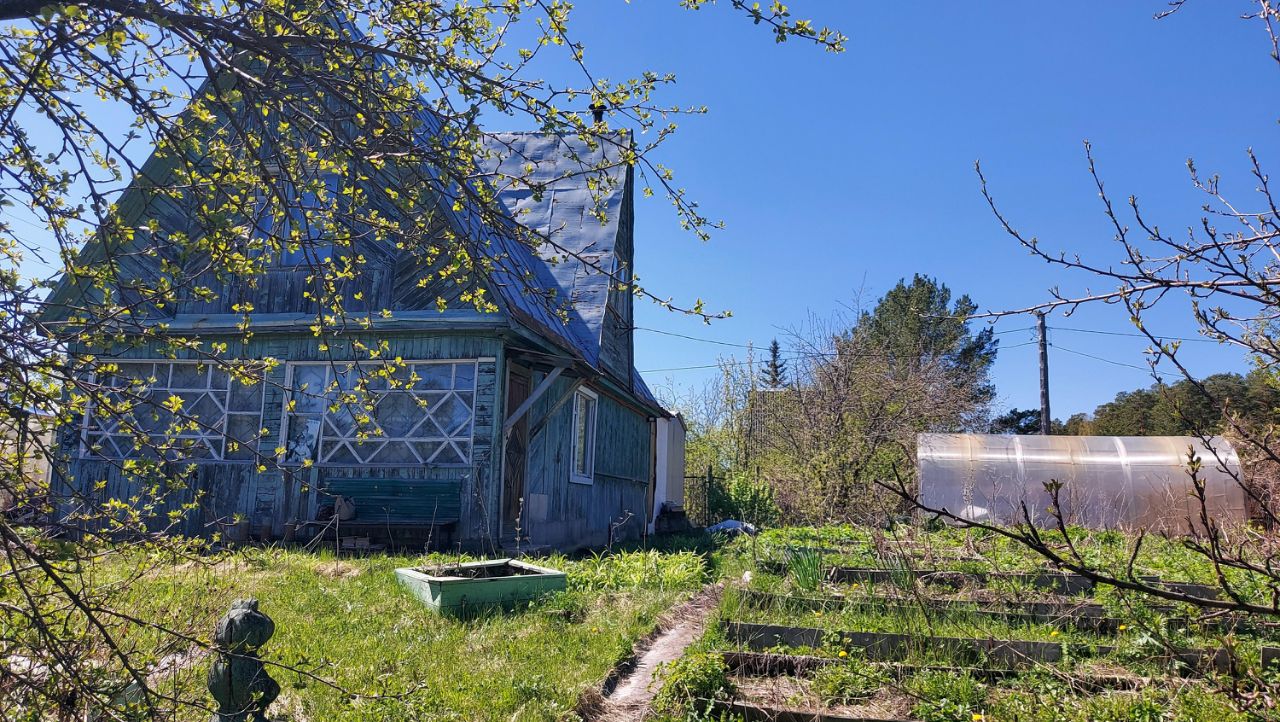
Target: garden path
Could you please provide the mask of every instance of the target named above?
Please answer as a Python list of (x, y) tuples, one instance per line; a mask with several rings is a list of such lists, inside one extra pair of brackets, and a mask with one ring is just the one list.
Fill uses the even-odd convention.
[(590, 722), (630, 722), (647, 718), (656, 689), (653, 683), (659, 666), (682, 656), (686, 648), (703, 633), (709, 615), (716, 607), (724, 586), (718, 584), (707, 586), (691, 599), (668, 612), (651, 635), (637, 643), (635, 653), (629, 661), (620, 666), (605, 684), (603, 695), (598, 695), (591, 703), (580, 705), (580, 711), (585, 711), (584, 718)]

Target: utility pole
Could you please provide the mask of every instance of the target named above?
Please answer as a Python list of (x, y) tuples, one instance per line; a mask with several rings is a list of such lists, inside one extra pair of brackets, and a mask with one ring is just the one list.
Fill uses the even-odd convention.
[(1040, 426), (1042, 435), (1050, 435), (1051, 420), (1049, 392), (1047, 327), (1044, 312), (1040, 310), (1037, 314), (1037, 325), (1039, 338), (1040, 390), (1041, 407), (1040, 411), (1041, 421)]

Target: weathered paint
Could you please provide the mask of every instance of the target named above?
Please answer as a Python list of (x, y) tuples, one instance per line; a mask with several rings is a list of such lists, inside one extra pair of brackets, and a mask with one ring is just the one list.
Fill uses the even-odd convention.
[[(553, 593), (566, 590), (567, 578), (564, 572), (511, 559), (499, 559), (459, 564), (455, 567), (438, 570), (400, 568), (395, 571), (398, 582), (437, 613), (453, 616), (460, 616), (496, 607), (510, 609)], [(472, 572), (481, 571), (506, 568), (517, 572), (506, 576), (471, 576)]]
[[(560, 403), (573, 385), (573, 379), (560, 379), (530, 410), (530, 436), (523, 531), (533, 543), (561, 547), (600, 545), (609, 541), (611, 525), (631, 517), (613, 532), (615, 539), (634, 537), (643, 530), (648, 488), (651, 478), (651, 441), (648, 417), (605, 393), (599, 393), (597, 411), (595, 465), (592, 484), (571, 482), (573, 403)], [(535, 373), (532, 381), (536, 386), (543, 374)]]
[[(374, 479), (421, 480), (425, 491), (439, 482), (456, 483), (460, 497), (457, 525), (463, 539), (476, 535), (478, 519), (486, 513), (476, 496), (486, 497), (495, 474), (493, 449), (498, 437), (497, 358), (502, 352), (502, 340), (496, 336), (398, 333), (380, 336), (389, 346), (389, 354), (406, 360), (481, 359), (477, 367), (474, 409), (472, 459), (470, 465), (428, 466), (325, 466), (258, 471), (252, 461), (197, 461), (195, 474), (170, 496), (165, 508), (156, 510), (157, 519), (203, 494), (199, 514), (190, 515), (179, 526), (187, 534), (208, 533), (238, 517), (248, 519), (254, 528), (268, 524), (273, 534), (281, 535), (287, 522), (315, 520), (317, 507), (327, 500), (322, 491), (328, 480)], [(100, 503), (109, 499), (129, 499), (137, 492), (136, 483), (123, 474), (117, 461), (78, 457), (78, 429), (66, 429), (61, 442), (70, 459), (66, 480), (78, 497)], [(314, 337), (291, 335), (259, 335), (238, 349), (239, 358), (345, 362), (362, 358), (338, 342), (322, 353)], [(279, 448), (286, 397), (285, 363), (268, 373), (264, 388), (262, 425), (269, 433), (261, 443), (263, 449)], [(137, 348), (119, 353), (119, 359), (149, 359), (158, 356), (153, 349)], [(422, 517), (404, 516), (395, 521), (430, 523), (425, 513)], [(368, 344), (380, 339), (358, 333), (351, 338)]]
[[(408, 360), (479, 359), (474, 414), (472, 463), (467, 466), (334, 466), (257, 470), (253, 461), (200, 461), (190, 479), (180, 481), (164, 506), (153, 511), (157, 521), (199, 498), (198, 510), (183, 517), (177, 527), (183, 534), (202, 535), (224, 530), (238, 518), (248, 520), (255, 533), (264, 528), (279, 537), (290, 523), (315, 520), (319, 506), (332, 500), (327, 490), (357, 499), (357, 524), (417, 524), (426, 526), (443, 519), (455, 526), (437, 539), (484, 546), (500, 537), (501, 495), (501, 420), (511, 411), (505, 408), (505, 383), (497, 371), (506, 366), (509, 351), (503, 338), (491, 332), (457, 333), (396, 331), (380, 334), (355, 334), (350, 340), (368, 344), (380, 339), (387, 343), (390, 355)], [(565, 396), (581, 378), (567, 375), (557, 380), (529, 411), (530, 436), (523, 529), (531, 543), (567, 548), (605, 544), (610, 539), (632, 538), (644, 530), (648, 489), (653, 479), (653, 443), (649, 416), (617, 395), (597, 387), (598, 397), (593, 484), (570, 482), (573, 411)], [(118, 461), (74, 457), (78, 433), (64, 433), (64, 448), (73, 454), (67, 479), (80, 497), (99, 504), (111, 498), (128, 499), (138, 492), (136, 484), (121, 473)], [(343, 362), (361, 358), (339, 342), (323, 353), (310, 335), (262, 333), (237, 349), (240, 358)], [(264, 390), (262, 426), (270, 433), (262, 442), (264, 449), (279, 448), (286, 397), (285, 364), (269, 373)], [(154, 349), (138, 348), (118, 353), (120, 359), (150, 359), (158, 355)], [(457, 505), (441, 502), (442, 483), (456, 484)], [(421, 497), (401, 508), (390, 500), (398, 496)], [(537, 385), (546, 374), (534, 371), (532, 382)], [(368, 479), (367, 492), (352, 483)]]
[[(367, 360), (367, 353), (350, 349), (356, 339), (368, 346), (386, 340), (387, 354), (407, 360), (479, 359), (471, 464), (454, 466), (323, 466), (258, 470), (253, 462), (200, 461), (188, 479), (170, 479), (172, 491), (163, 508), (146, 510), (161, 524), (188, 503), (200, 502), (195, 512), (178, 515), (176, 526), (186, 534), (206, 534), (240, 517), (279, 536), (290, 522), (314, 520), (328, 485), (360, 500), (360, 480), (369, 480), (365, 509), (381, 510), (384, 522), (431, 524), (451, 483), (458, 487), (456, 535), (460, 541), (492, 541), (501, 536), (501, 457), (507, 359), (518, 350), (571, 361), (573, 368), (531, 412), (531, 427), (542, 414), (529, 450), (524, 527), (536, 543), (568, 548), (594, 544), (643, 531), (655, 457), (650, 417), (665, 414), (633, 367), (631, 293), (613, 280), (631, 278), (634, 261), (634, 170), (619, 159), (631, 140), (623, 135), (593, 151), (577, 140), (535, 135), (508, 138), (508, 149), (537, 162), (535, 176), (548, 175), (554, 192), (528, 196), (519, 187), (499, 189), (503, 204), (511, 202), (512, 220), (526, 224), (530, 217), (513, 211), (530, 211), (547, 222), (536, 226), (573, 253), (546, 253), (518, 241), (506, 226), (490, 227), (472, 206), (441, 202), (420, 211), (442, 230), (475, 242), (470, 249), (491, 262), (483, 277), (418, 284), (432, 270), (386, 243), (361, 239), (353, 250), (369, 262), (341, 291), (354, 328), (367, 321), (374, 330), (349, 334), (325, 351), (307, 331), (315, 318), (315, 301), (308, 297), (308, 268), (272, 268), (253, 280), (220, 277), (197, 258), (188, 259), (183, 279), (167, 279), (180, 287), (191, 279), (218, 292), (217, 298), (186, 297), (164, 309), (153, 308), (140, 323), (166, 323), (170, 334), (229, 344), (228, 358), (347, 362)], [(169, 235), (197, 233), (198, 197), (171, 198), (154, 190), (174, 185), (174, 156), (152, 155), (117, 204), (124, 224), (139, 228), (154, 219), (154, 230), (122, 239), (95, 237), (77, 258), (85, 266), (114, 256), (124, 285), (152, 285), (164, 274), (157, 259), (175, 261)], [(78, 457), (78, 429), (65, 429), (60, 438), (67, 462), (56, 480), (71, 505), (134, 499), (138, 485), (123, 474), (118, 461)], [(551, 409), (571, 384), (584, 381), (599, 393), (594, 476), (591, 485), (570, 482), (572, 405)], [(280, 447), (287, 367), (280, 365), (268, 375), (264, 393), (263, 448)], [(63, 278), (47, 302), (46, 323), (68, 318), (67, 309), (92, 307), (96, 290), (83, 288), (74, 275)], [(585, 178), (559, 168), (577, 154), (606, 162), (608, 181), (592, 192)], [(357, 163), (347, 171), (371, 175), (369, 202), (389, 215), (397, 212), (381, 190), (397, 183)], [(483, 288), (501, 311), (486, 315), (460, 301), (462, 294)], [(161, 359), (171, 354), (155, 344), (119, 352), (120, 359)], [(251, 303), (253, 338), (242, 343), (235, 305)], [(424, 110), (422, 134), (439, 132), (439, 120)], [(394, 499), (416, 498), (391, 519)], [(439, 182), (431, 168), (422, 168), (423, 182)], [(522, 160), (504, 155), (502, 162), (524, 167)], [(449, 311), (430, 315), (442, 299)], [(370, 318), (386, 307), (393, 318)]]

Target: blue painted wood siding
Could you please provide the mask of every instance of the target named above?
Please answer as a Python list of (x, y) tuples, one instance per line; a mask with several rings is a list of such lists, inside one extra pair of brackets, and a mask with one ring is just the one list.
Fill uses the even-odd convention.
[[(356, 334), (350, 338), (370, 345), (385, 339), (392, 355), (408, 360), (459, 359), (483, 359), (477, 367), (472, 464), (464, 466), (389, 467), (370, 465), (355, 467), (315, 467), (308, 469), (257, 472), (254, 462), (198, 462), (195, 477), (181, 482), (187, 488), (176, 490), (169, 503), (155, 513), (159, 516), (194, 500), (199, 493), (206, 496), (197, 513), (189, 514), (178, 530), (193, 535), (204, 534), (240, 515), (255, 524), (267, 521), (278, 535), (287, 521), (314, 519), (317, 506), (325, 501), (316, 489), (328, 478), (341, 479), (375, 478), (457, 482), (461, 498), (459, 537), (465, 539), (485, 537), (490, 509), (494, 508), (495, 448), (500, 427), (497, 399), (498, 381), (497, 372), (503, 356), (502, 340), (493, 335), (401, 334)], [(100, 503), (110, 498), (129, 499), (137, 490), (137, 484), (120, 472), (118, 461), (78, 458), (78, 429), (64, 430), (61, 441), (69, 462), (66, 484), (79, 493)], [(269, 357), (289, 361), (368, 360), (341, 343), (332, 343), (328, 352), (320, 352), (315, 338), (308, 335), (256, 335), (247, 346), (235, 344), (239, 358), (259, 359)], [(286, 399), (284, 363), (280, 364), (265, 379), (263, 425), (269, 433), (261, 448), (272, 449), (280, 446), (281, 423)], [(121, 352), (120, 359), (156, 358), (157, 354), (145, 347)]]
[[(594, 480), (590, 485), (571, 482), (573, 418), (572, 400), (562, 405), (548, 419), (547, 414), (572, 386), (573, 380), (561, 378), (535, 404), (530, 413), (530, 425), (542, 427), (529, 441), (529, 450), (524, 529), (533, 543), (565, 548), (602, 544), (607, 541), (610, 524), (632, 514), (632, 520), (619, 530), (622, 535), (635, 536), (642, 526), (652, 469), (652, 443), (648, 418), (603, 393), (598, 396)], [(541, 381), (542, 375), (535, 372), (533, 382), (535, 386)]]

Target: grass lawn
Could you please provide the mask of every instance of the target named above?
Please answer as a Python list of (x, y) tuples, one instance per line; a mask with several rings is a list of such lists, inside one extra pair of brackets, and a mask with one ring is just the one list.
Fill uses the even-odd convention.
[[(614, 664), (629, 653), (635, 641), (651, 631), (660, 615), (698, 590), (710, 574), (707, 556), (693, 551), (632, 551), (579, 559), (555, 557), (539, 562), (568, 573), (569, 590), (525, 609), (461, 620), (438, 617), (395, 581), (394, 568), (429, 563), (430, 558), (386, 556), (335, 559), (330, 553), (311, 554), (275, 549), (249, 549), (196, 562), (159, 559), (143, 554), (118, 555), (85, 571), (96, 585), (120, 584), (113, 603), (138, 617), (208, 639), (214, 624), (235, 598), (253, 596), (276, 623), (276, 634), (261, 652), (265, 660), (306, 670), (313, 676), (276, 668), (272, 673), (283, 689), (271, 718), (304, 722), (419, 720), (553, 720), (563, 718), (585, 688), (599, 684)], [(212, 703), (203, 685), (210, 660), (201, 659), (163, 680), (162, 688), (200, 705)], [(190, 644), (162, 644), (160, 634), (135, 626), (122, 633), (151, 660), (192, 648)], [(171, 719), (208, 720), (209, 711), (188, 706)]]
[[(462, 620), (437, 616), (395, 582), (394, 569), (457, 560), (443, 557), (374, 556), (336, 559), (331, 553), (249, 548), (223, 555), (185, 558), (120, 548), (99, 559), (66, 559), (65, 566), (113, 608), (208, 641), (214, 624), (235, 598), (253, 596), (275, 621), (277, 633), (262, 651), (283, 691), (270, 716), (291, 722), (423, 720), (568, 720), (583, 690), (597, 685), (667, 611), (715, 579), (730, 583), (706, 633), (665, 676), (676, 698), (704, 699), (756, 680), (728, 681), (713, 652), (733, 648), (721, 621), (765, 622), (843, 631), (907, 633), (929, 638), (1017, 639), (1072, 644), (1071, 658), (999, 682), (947, 680), (929, 671), (894, 680), (835, 635), (818, 647), (790, 650), (840, 661), (822, 675), (787, 678), (778, 699), (830, 709), (856, 708), (867, 695), (884, 703), (870, 708), (932, 722), (976, 719), (1023, 722), (1161, 719), (1191, 722), (1239, 719), (1212, 685), (1164, 676), (1166, 668), (1151, 657), (1163, 645), (1219, 647), (1223, 633), (1193, 625), (1153, 635), (1167, 620), (1191, 615), (1180, 607), (1157, 610), (1107, 588), (1095, 590), (1093, 602), (1127, 627), (1107, 635), (1063, 626), (932, 610), (927, 600), (1029, 601), (1046, 597), (1042, 590), (1000, 588), (999, 584), (956, 590), (942, 585), (838, 584), (818, 579), (809, 587), (792, 570), (778, 565), (798, 548), (817, 547), (838, 552), (824, 554), (819, 573), (834, 563), (899, 568), (940, 568), (971, 572), (1037, 570), (1043, 562), (999, 539), (955, 531), (904, 530), (909, 537), (897, 545), (881, 531), (841, 528), (768, 530), (756, 539), (740, 538), (715, 549), (704, 536), (666, 540), (662, 549), (632, 550), (585, 558), (552, 557), (538, 563), (568, 572), (569, 590), (519, 610)], [(208, 720), (207, 658), (194, 658), (160, 679), (162, 690), (184, 701), (167, 720)], [(1144, 549), (1139, 571), (1185, 581), (1206, 581), (1204, 564), (1173, 542), (1158, 540)], [(182, 658), (198, 645), (120, 620), (117, 636), (136, 651), (135, 659), (154, 664), (169, 655)], [(1064, 676), (1152, 674), (1161, 680), (1137, 692), (1056, 688)], [(831, 601), (819, 609), (789, 604), (748, 604), (739, 589)], [(1119, 534), (1090, 535), (1086, 552), (1125, 561), (1127, 540)], [(1233, 633), (1234, 647), (1255, 666), (1260, 643), (1274, 641), (1274, 630)], [(916, 662), (952, 662), (946, 649), (925, 648)], [(1101, 656), (1084, 652), (1098, 644), (1115, 645), (1116, 651)], [(0, 640), (22, 632), (8, 628), (0, 616)], [(677, 703), (660, 712), (685, 720)], [(0, 603), (14, 590), (0, 585)]]

